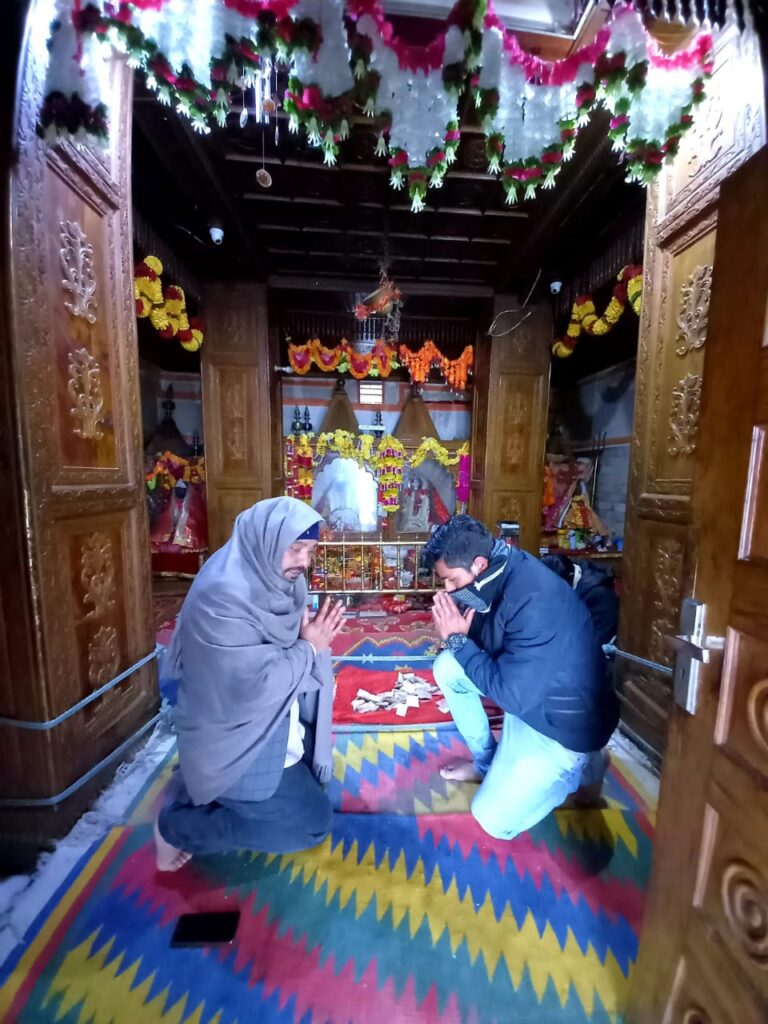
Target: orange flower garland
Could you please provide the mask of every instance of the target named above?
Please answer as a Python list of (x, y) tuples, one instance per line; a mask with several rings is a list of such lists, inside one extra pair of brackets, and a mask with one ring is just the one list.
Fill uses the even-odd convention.
[(594, 303), (590, 296), (579, 296), (574, 303), (565, 337), (555, 341), (552, 347), (553, 354), (560, 358), (565, 358), (572, 354), (578, 339), (583, 331), (591, 335), (600, 336), (607, 334), (619, 320), (629, 302), (634, 312), (639, 315), (642, 297), (642, 267), (637, 265), (627, 265), (619, 272), (612, 296), (602, 316), (597, 316)]
[(421, 384), (427, 380), (432, 365), (438, 367), (445, 380), (454, 391), (465, 390), (473, 365), (473, 345), (466, 346), (459, 358), (451, 361), (441, 353), (432, 340), (428, 339), (416, 352), (412, 351), (404, 345), (399, 346), (400, 360), (408, 370), (413, 382)]
[(178, 286), (172, 284), (163, 289), (161, 279), (163, 264), (157, 257), (149, 256), (135, 266), (134, 291), (136, 315), (140, 318), (149, 318), (153, 326), (164, 339), (178, 338), (182, 346), (189, 351), (197, 351), (203, 343), (203, 322), (197, 317), (188, 318), (184, 290)]

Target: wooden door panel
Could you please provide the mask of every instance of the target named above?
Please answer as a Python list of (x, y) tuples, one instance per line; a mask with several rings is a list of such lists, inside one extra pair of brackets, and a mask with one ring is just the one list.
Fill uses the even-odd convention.
[[(649, 189), (644, 260), (644, 295), (639, 331), (635, 410), (627, 508), (619, 647), (667, 666), (671, 662), (660, 641), (665, 633), (676, 632), (681, 597), (691, 592), (697, 569), (697, 545), (691, 526), (691, 490), (698, 449), (710, 316), (712, 269), (716, 240), (719, 190), (724, 178), (759, 148), (765, 130), (761, 86), (753, 91), (747, 87), (761, 81), (759, 50), (754, 32), (739, 33), (731, 24), (716, 39), (714, 73), (707, 86), (707, 97), (674, 162), (661, 173), (658, 183)], [(624, 722), (633, 736), (657, 759), (664, 752), (671, 705), (669, 676), (619, 661), (616, 672)], [(665, 536), (656, 543), (650, 536)]]
[(211, 357), (207, 366), (206, 385), (210, 390), (210, 406), (213, 423), (219, 423), (223, 429), (211, 431), (209, 471), (216, 480), (224, 477), (233, 482), (239, 480), (261, 479), (270, 449), (265, 450), (261, 421), (265, 412), (264, 407), (266, 396), (262, 395), (259, 363), (245, 356)]
[[(694, 1003), (713, 1022), (768, 1020), (768, 660), (768, 560), (764, 556), (759, 522), (767, 516), (763, 440), (768, 386), (766, 334), (768, 306), (768, 146), (724, 183), (719, 216), (700, 425), (692, 501), (697, 550), (693, 597), (704, 605), (706, 637), (723, 637), (724, 653), (701, 666), (693, 716), (675, 708), (661, 791), (654, 860), (642, 941), (627, 1016), (631, 1024), (685, 1019), (684, 1006)], [(697, 1000), (699, 984), (707, 997)]]
[[(11, 332), (2, 339), (13, 392), (11, 479), (4, 483), (22, 493), (27, 523), (22, 542), (27, 576), (10, 591), (6, 577), (0, 578), (5, 636), (18, 629), (32, 655), (28, 668), (12, 657), (0, 680), (0, 715), (36, 721), (54, 718), (154, 649), (133, 293), (130, 156), (133, 75), (122, 58), (105, 65), (111, 127), (109, 148), (102, 153), (61, 143), (51, 150), (35, 135), (45, 75), (47, 26), (37, 4), (31, 4), (21, 68), (13, 165), (8, 170), (11, 217), (10, 276)], [(156, 672), (149, 664), (64, 722), (44, 732), (0, 727), (3, 754), (0, 793), (15, 798), (55, 796), (132, 736), (157, 705)], [(104, 779), (98, 777), (64, 805), (48, 811), (3, 812), (3, 835), (31, 839), (64, 831)]]
[[(673, 994), (661, 1024), (764, 1024), (765, 1018), (763, 1009), (740, 975), (738, 969), (726, 955), (719, 942), (711, 940), (701, 925), (695, 919), (691, 926), (690, 940), (678, 964)], [(706, 958), (702, 959), (700, 950), (707, 948)]]
[(660, 230), (663, 237), (678, 230), (681, 220), (697, 217), (727, 176), (742, 164), (745, 154), (755, 153), (765, 141), (765, 113), (762, 100), (764, 87), (761, 69), (758, 38), (754, 32), (744, 32), (739, 39), (733, 25), (720, 34), (712, 77), (707, 84), (704, 102), (697, 110), (691, 130), (683, 135), (677, 157), (664, 177)]
[[(115, 421), (119, 416), (112, 394), (120, 394), (120, 381), (115, 385), (112, 363), (114, 342), (110, 335), (110, 312), (117, 297), (110, 293), (109, 256), (109, 236), (114, 227), (113, 212), (101, 196), (93, 202), (79, 193), (77, 176), (70, 169), (52, 164), (47, 175), (47, 244), (48, 280), (52, 283), (51, 326), (52, 357), (50, 365), (55, 384), (56, 418), (48, 425), (58, 440), (58, 464), (62, 470), (72, 469), (122, 469), (124, 477), (126, 461), (124, 442), (118, 458)], [(67, 181), (60, 175), (68, 171)]]
[(669, 265), (664, 271), (669, 277), (669, 290), (665, 309), (659, 310), (664, 322), (658, 326), (660, 333), (654, 377), (654, 397), (650, 415), (655, 427), (651, 433), (647, 485), (648, 492), (689, 495), (690, 491), (700, 412), (702, 377), (710, 295), (715, 232), (711, 230), (679, 252), (671, 252), (666, 255)]
[(259, 285), (213, 284), (206, 287), (205, 306), (207, 328), (202, 367), (208, 503), (209, 545), (213, 551), (227, 541), (237, 514), (261, 499), (272, 496), (273, 480), (281, 478), (282, 450), (275, 451), (279, 435), (275, 425), (282, 420), (276, 403), (280, 390), (270, 390), (270, 351), (265, 288)]
[[(707, 806), (705, 810), (701, 853), (693, 904), (706, 930), (714, 929), (755, 990), (762, 993), (768, 1007), (768, 863), (768, 848), (760, 841), (766, 813), (759, 813), (766, 796), (764, 789), (752, 781), (751, 776), (725, 757), (718, 757), (715, 761)], [(746, 805), (754, 807), (761, 820), (745, 816), (744, 811)]]
[[(508, 335), (484, 340), (478, 347), (478, 361), (473, 400), (473, 466), (471, 511), (494, 531), (499, 520), (519, 521), (521, 547), (537, 553), (540, 544), (541, 500), (549, 382), (548, 338), (551, 333), (551, 314), (542, 308)], [(495, 312), (515, 306), (514, 298), (496, 296)]]
[[(751, 492), (749, 504), (745, 507), (740, 546), (740, 558), (745, 559), (761, 559), (768, 562), (768, 424), (762, 422), (755, 425), (752, 437), (752, 446), (749, 473), (754, 482)], [(761, 384), (765, 389), (765, 394), (768, 395), (768, 386)]]
[(727, 754), (741, 757), (753, 768), (768, 778), (768, 639), (762, 639), (730, 628), (727, 638), (727, 651), (724, 663), (715, 739)]

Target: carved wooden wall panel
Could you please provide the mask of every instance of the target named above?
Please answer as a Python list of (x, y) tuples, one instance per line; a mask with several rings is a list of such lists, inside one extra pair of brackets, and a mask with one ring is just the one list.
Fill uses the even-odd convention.
[[(34, 134), (46, 58), (46, 22), (31, 4), (29, 42), (18, 101), (17, 161), (10, 170), (12, 301), (12, 336), (2, 341), (12, 348), (15, 454), (25, 479), (28, 523), (25, 541), (29, 577), (15, 600), (26, 606), (34, 662), (23, 684), (13, 659), (0, 680), (0, 715), (36, 720), (54, 717), (153, 650), (147, 522), (144, 496), (137, 352), (133, 303), (130, 198), (130, 140), (132, 76), (122, 60), (111, 63), (111, 149), (99, 154), (62, 145), (50, 152)], [(156, 669), (150, 664), (60, 726), (40, 734), (0, 728), (4, 753), (0, 794), (16, 797), (51, 796), (61, 791), (133, 733), (157, 706)], [(31, 837), (51, 831), (50, 817), (29, 814), (3, 814), (4, 832)], [(59, 830), (82, 808), (83, 790), (56, 815)], [(1, 606), (7, 622), (19, 621), (4, 591)]]
[[(644, 261), (644, 300), (641, 314), (635, 411), (628, 502), (620, 647), (666, 665), (672, 664), (664, 645), (664, 635), (676, 631), (681, 598), (689, 593), (696, 564), (695, 546), (690, 529), (690, 495), (697, 442), (720, 183), (758, 148), (765, 132), (760, 90), (748, 87), (761, 79), (754, 37), (740, 35), (730, 26), (717, 38), (715, 72), (708, 87), (708, 97), (674, 163), (663, 171), (658, 184), (649, 190)], [(663, 752), (671, 700), (670, 677), (620, 661), (616, 669), (625, 726), (654, 753)]]
[[(551, 318), (546, 310), (536, 310), (534, 314), (509, 335), (482, 341), (479, 346), (473, 405), (473, 459), (472, 512), (493, 530), (500, 519), (518, 521), (521, 526), (521, 546), (537, 553), (540, 541), (541, 496), (549, 380), (549, 353), (547, 341), (551, 334)], [(498, 296), (495, 302), (498, 310), (515, 305), (513, 298)]]
[(203, 395), (207, 466), (209, 540), (212, 551), (226, 542), (237, 514), (259, 500), (272, 496), (274, 469), (274, 396), (270, 392), (270, 359), (265, 286), (252, 284), (228, 285), (213, 284), (206, 289), (205, 305), (207, 332), (203, 355)]

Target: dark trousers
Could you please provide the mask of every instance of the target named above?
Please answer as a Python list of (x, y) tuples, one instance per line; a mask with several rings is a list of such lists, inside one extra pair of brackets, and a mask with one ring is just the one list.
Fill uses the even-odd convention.
[(192, 803), (181, 778), (172, 783), (165, 805), (158, 818), (158, 828), (163, 838), (174, 847), (194, 855), (224, 853), (244, 849), (260, 852), (287, 853), (316, 846), (327, 836), (331, 828), (332, 812), (330, 801), (312, 773), (308, 761), (304, 760), (284, 770), (276, 792), (269, 799), (257, 801), (232, 799), (223, 796), (210, 804), (197, 806)]

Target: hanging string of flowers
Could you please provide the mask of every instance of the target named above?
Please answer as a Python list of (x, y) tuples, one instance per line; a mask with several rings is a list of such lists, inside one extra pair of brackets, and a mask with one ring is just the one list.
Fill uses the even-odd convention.
[(465, 390), (472, 370), (474, 357), (473, 346), (467, 345), (458, 359), (452, 360), (444, 356), (430, 338), (418, 349), (414, 352), (404, 345), (400, 345), (399, 353), (402, 364), (407, 368), (412, 381), (422, 385), (427, 379), (432, 368), (436, 367), (453, 390), (458, 391)]
[(593, 299), (587, 295), (578, 296), (573, 305), (565, 337), (554, 342), (552, 349), (553, 354), (561, 359), (571, 355), (582, 332), (595, 336), (601, 336), (609, 333), (620, 319), (628, 302), (635, 314), (639, 316), (642, 299), (642, 267), (638, 265), (626, 265), (619, 273), (611, 298), (602, 315), (598, 317)]
[(296, 436), (292, 434), (286, 437), (284, 451), (284, 470), (285, 494), (307, 503), (311, 503), (314, 478), (313, 466), (314, 460), (310, 436), (305, 434)]
[(326, 163), (334, 163), (355, 107), (385, 120), (377, 151), (390, 159), (392, 187), (408, 189), (414, 211), (422, 209), (428, 187), (439, 187), (459, 143), (459, 98), (465, 89), (472, 88), (486, 136), (490, 172), (499, 174), (508, 202), (534, 196), (539, 187), (552, 187), (559, 168), (572, 152), (575, 134), (598, 103), (611, 111), (610, 134), (616, 148), (627, 152), (628, 179), (649, 182), (665, 160), (675, 155), (712, 70), (712, 37), (703, 32), (685, 50), (666, 55), (644, 27), (640, 13), (629, 4), (617, 4), (594, 43), (561, 61), (546, 61), (525, 52), (497, 18), (489, 0), (457, 0), (445, 21), (445, 30), (426, 46), (411, 46), (400, 40), (377, 0), (216, 0), (190, 6), (183, 19), (177, 6), (161, 0), (140, 0), (115, 6), (81, 0), (58, 0), (50, 43), (51, 58), (38, 131), (48, 140), (106, 141), (108, 113), (101, 94), (104, 77), (99, 42), (107, 41), (128, 54), (130, 63), (142, 69), (161, 102), (172, 104), (202, 133), (226, 122), (234, 100), (277, 60), (289, 64), (289, 88), (284, 100), (292, 130), (304, 126), (311, 144), (323, 147)]
[(416, 468), (429, 458), (433, 459), (446, 468), (457, 466), (460, 462), (461, 457), (469, 453), (469, 441), (464, 442), (454, 453), (450, 451), (436, 439), (431, 437), (425, 437), (408, 461), (411, 468)]
[(285, 40), (292, 58), (288, 89), (284, 101), (284, 108), (289, 115), (289, 131), (298, 132), (300, 125), (305, 129), (310, 145), (322, 147), (324, 155), (324, 165), (335, 166), (340, 144), (349, 137), (349, 120), (352, 116), (354, 81), (350, 64), (351, 55), (344, 23), (344, 0), (326, 0), (322, 3), (312, 0), (300, 0), (292, 9), (293, 20), (285, 18), (287, 31)]
[(162, 262), (156, 257), (150, 255), (135, 265), (134, 292), (136, 314), (138, 318), (148, 318), (161, 337), (165, 339), (177, 338), (185, 349), (192, 352), (199, 350), (204, 339), (202, 319), (195, 317), (188, 317), (184, 290), (177, 285), (162, 286), (161, 277), (163, 270)]
[(386, 125), (379, 138), (376, 154), (388, 156), (391, 169), (390, 182), (396, 190), (407, 188), (413, 212), (422, 211), (427, 188), (439, 188), (448, 167), (454, 162), (460, 138), (458, 106), (468, 72), (477, 62), (484, 4), (461, 1), (454, 6), (447, 20), (447, 28), (428, 45), (414, 46), (397, 39), (392, 26), (385, 17), (380, 0), (348, 0), (347, 12), (356, 22), (352, 45), (354, 72), (365, 98), (363, 109), (368, 116), (384, 116)]
[(398, 510), (404, 467), (418, 468), (426, 459), (433, 459), (446, 468), (458, 467), (457, 500), (467, 503), (469, 495), (469, 442), (464, 442), (455, 452), (448, 449), (435, 438), (425, 438), (409, 458), (402, 443), (391, 435), (384, 435), (378, 442), (369, 434), (358, 435), (342, 430), (320, 434), (313, 445), (311, 435), (290, 435), (285, 439), (284, 452), (285, 494), (311, 503), (314, 470), (330, 453), (354, 461), (373, 473), (377, 480), (379, 508), (382, 515), (391, 514)]
[(326, 347), (316, 338), (301, 345), (290, 343), (288, 347), (288, 358), (291, 369), (299, 375), (306, 375), (314, 365), (323, 372), (349, 373), (356, 379), (363, 379), (367, 377), (389, 377), (393, 369), (397, 369), (400, 364), (397, 359), (397, 347), (382, 340), (377, 340), (370, 352), (357, 352), (346, 338), (336, 346)]
[(405, 450), (403, 444), (391, 435), (384, 435), (377, 446), (373, 464), (378, 478), (378, 502), (381, 515), (391, 515), (400, 509), (400, 496), (405, 458)]

